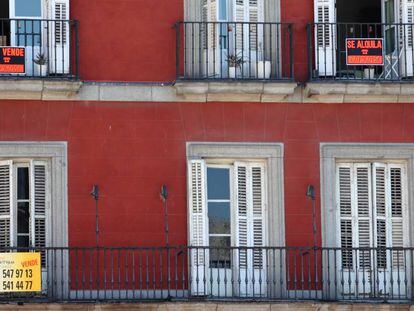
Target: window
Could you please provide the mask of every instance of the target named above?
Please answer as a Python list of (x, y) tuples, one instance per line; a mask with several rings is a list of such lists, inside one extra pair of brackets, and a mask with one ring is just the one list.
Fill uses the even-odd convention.
[[(404, 232), (403, 217), (405, 213), (405, 165), (396, 163), (337, 163), (337, 184), (340, 225), (338, 229), (341, 233), (340, 244), (341, 248), (364, 247), (403, 247)], [(359, 255), (359, 262), (355, 262), (352, 253), (346, 252), (342, 254), (342, 268), (352, 269), (356, 265), (365, 268), (370, 268), (372, 264), (369, 252)], [(378, 268), (387, 268), (387, 253), (378, 252), (376, 261)], [(391, 265), (398, 265), (398, 262), (392, 262)], [(397, 258), (388, 258), (391, 262)]]
[(46, 294), (51, 281), (55, 280), (54, 294), (64, 295), (68, 288), (67, 284), (68, 266), (68, 253), (64, 251), (57, 252), (53, 250), (46, 252), (45, 247), (68, 247), (67, 178), (67, 147), (65, 142), (0, 142), (0, 248), (16, 247), (40, 249), (42, 254), (42, 293)]
[(47, 246), (47, 232), (46, 223), (50, 193), (49, 188), (49, 175), (47, 161), (22, 160), (17, 159), (13, 160), (0, 161), (0, 183), (1, 187), (0, 194), (0, 214), (1, 220), (0, 247), (43, 247)]
[[(265, 251), (264, 246), (283, 246), (284, 237), (281, 183), (281, 146), (274, 144), (243, 144), (189, 143), (188, 148), (188, 163), (189, 243), (191, 247), (192, 294), (222, 296), (234, 295), (247, 296), (266, 294), (265, 284), (260, 281), (268, 277)], [(243, 282), (222, 282), (232, 278), (243, 280)], [(208, 275), (209, 283), (199, 276)], [(271, 191), (276, 196), (270, 196)], [(270, 179), (271, 174), (275, 179)]]
[(352, 297), (360, 295), (371, 297), (381, 297), (387, 295), (391, 297), (402, 296), (410, 290), (410, 285), (401, 281), (409, 275), (407, 268), (412, 254), (406, 249), (412, 245), (412, 234), (409, 230), (414, 215), (408, 208), (412, 195), (407, 186), (413, 180), (412, 161), (414, 153), (414, 146), (406, 144), (323, 144), (321, 148), (322, 172), (322, 235), (324, 247), (336, 247), (338, 251), (330, 250), (326, 258), (325, 266), (337, 267), (331, 271), (323, 272), (339, 279), (337, 293), (341, 297)]

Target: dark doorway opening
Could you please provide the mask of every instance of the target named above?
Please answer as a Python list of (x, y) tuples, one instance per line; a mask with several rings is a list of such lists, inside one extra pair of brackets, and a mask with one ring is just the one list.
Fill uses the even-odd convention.
[(342, 23), (381, 23), (381, 0), (336, 0), (337, 12), (337, 22)]
[(9, 0), (0, 0), (0, 46), (5, 46), (9, 45), (10, 33), (10, 29), (9, 12)]
[[(365, 66), (346, 66), (346, 50), (345, 46), (346, 38), (383, 38), (381, 23), (382, 21), (382, 7), (381, 0), (336, 0), (337, 33), (337, 44), (338, 50), (337, 61), (338, 75), (347, 78), (363, 78)], [(370, 73), (376, 75), (381, 75), (382, 67), (377, 67), (370, 69), (375, 71)]]

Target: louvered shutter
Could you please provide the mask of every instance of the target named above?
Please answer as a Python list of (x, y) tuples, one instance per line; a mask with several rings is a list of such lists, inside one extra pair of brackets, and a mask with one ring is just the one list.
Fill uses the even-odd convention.
[(315, 2), (314, 18), (316, 25), (315, 30), (315, 46), (316, 68), (320, 75), (327, 76), (335, 75), (336, 62), (335, 58), (336, 52), (335, 32), (336, 28), (334, 24), (336, 22), (335, 11), (335, 4), (334, 0), (314, 0)]
[(217, 24), (218, 12), (218, 5), (217, 0), (203, 0), (202, 5), (202, 18), (203, 22), (200, 27), (201, 42), (203, 49), (203, 60), (200, 64), (200, 70), (204, 77), (209, 77), (214, 76), (220, 73), (220, 67), (219, 69), (220, 61), (220, 57), (218, 45), (219, 37), (219, 25)]
[(70, 25), (68, 21), (69, 19), (69, 0), (51, 0), (50, 5), (50, 14), (52, 21), (50, 25), (52, 42), (50, 42), (49, 61), (49, 68), (52, 73), (59, 74), (65, 74), (69, 73), (70, 63), (70, 52), (69, 48), (70, 42)]
[(385, 164), (379, 163), (375, 163), (373, 167), (373, 211), (375, 231), (374, 238), (374, 246), (378, 248), (376, 256), (376, 264), (378, 268), (383, 269), (387, 268), (387, 255), (385, 249), (387, 246), (387, 177), (387, 168)]
[(246, 3), (247, 4), (249, 0), (235, 0), (235, 20), (236, 24), (235, 29), (235, 38), (236, 42), (235, 47), (236, 51), (234, 52), (241, 58), (242, 51), (245, 47), (247, 45), (247, 41), (249, 37), (248, 32), (248, 26), (242, 23), (247, 22), (248, 11)]
[(236, 235), (236, 242), (238, 247), (247, 247), (247, 249), (240, 249), (237, 255), (237, 259), (239, 270), (239, 276), (242, 282), (240, 289), (240, 295), (250, 295), (254, 293), (265, 293), (264, 284), (260, 281), (265, 279), (265, 273), (266, 259), (262, 247), (266, 245), (265, 238), (265, 194), (264, 165), (259, 163), (246, 163), (236, 162), (235, 167), (236, 193), (236, 226), (237, 230)]
[(208, 246), (206, 230), (206, 218), (205, 177), (205, 171), (206, 169), (204, 160), (190, 160), (188, 164), (188, 184), (189, 194), (188, 198), (189, 206), (190, 238), (190, 246), (195, 248), (190, 249), (191, 265), (191, 287), (193, 295), (206, 295), (206, 288), (205, 283), (207, 279), (206, 273), (206, 269), (208, 262), (208, 254), (206, 249), (198, 248)]
[[(237, 224), (236, 240), (237, 246), (242, 247), (246, 247), (249, 245), (248, 226), (248, 199), (247, 194), (248, 180), (248, 171), (247, 166), (241, 163), (236, 163), (235, 167), (236, 179), (236, 202)], [(247, 269), (248, 259), (247, 257), (248, 253), (246, 250), (240, 250), (238, 258), (239, 269)]]
[(11, 215), (13, 203), (12, 190), (12, 180), (13, 172), (12, 161), (0, 161), (0, 248), (6, 248), (11, 246)]
[(371, 234), (372, 236), (371, 221), (372, 203), (371, 196), (371, 168), (370, 164), (355, 164), (355, 169), (354, 171), (356, 179), (356, 210), (355, 212), (358, 231), (357, 236), (355, 247), (362, 248), (359, 252), (358, 256), (359, 260), (359, 269), (367, 269), (371, 268), (370, 251), (367, 250), (372, 246)]
[[(391, 243), (391, 247), (395, 248), (404, 247), (404, 231), (403, 220), (404, 198), (404, 189), (403, 185), (404, 175), (404, 170), (403, 166), (392, 164), (389, 168), (390, 196), (390, 207)], [(402, 251), (394, 250), (392, 253), (392, 268), (396, 269), (400, 268), (401, 270), (404, 266), (404, 252)]]
[(353, 266), (353, 256), (351, 248), (353, 247), (353, 242), (352, 209), (353, 204), (352, 203), (353, 198), (352, 193), (352, 170), (353, 168), (351, 164), (341, 164), (337, 166), (338, 201), (339, 205), (340, 223), (340, 246), (343, 250), (341, 254), (342, 268), (345, 269), (351, 269)]
[(401, 20), (403, 24), (398, 27), (404, 27), (405, 31), (403, 36), (399, 36), (405, 38), (405, 42), (402, 42), (400, 49), (404, 51), (403, 56), (400, 60), (401, 72), (406, 76), (414, 76), (414, 64), (413, 60), (414, 52), (414, 0), (401, 0), (400, 8)]
[[(31, 166), (32, 186), (32, 207), (31, 214), (35, 216), (31, 218), (31, 246), (37, 248), (43, 249), (48, 245), (47, 240), (47, 229), (46, 224), (48, 205), (49, 204), (48, 189), (49, 185), (47, 163), (43, 161), (33, 161)], [(46, 260), (45, 256), (45, 252), (42, 252), (42, 266), (45, 267)]]
[(216, 48), (217, 40), (217, 36), (216, 25), (218, 12), (217, 11), (218, 7), (217, 4), (217, 0), (202, 0), (202, 20), (204, 23), (201, 28), (201, 33), (203, 45), (204, 49), (212, 49)]

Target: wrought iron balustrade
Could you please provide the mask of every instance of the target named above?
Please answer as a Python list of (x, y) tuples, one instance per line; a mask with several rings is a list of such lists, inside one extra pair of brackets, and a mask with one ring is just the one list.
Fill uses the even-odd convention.
[(179, 22), (175, 25), (176, 31), (176, 63), (177, 79), (196, 80), (222, 80), (226, 79), (237, 80), (278, 80), (293, 79), (293, 25), (285, 23), (255, 22)]
[(324, 301), (397, 302), (414, 300), (414, 248), (348, 248), (276, 247), (198, 247), (173, 246), (169, 247), (87, 247), (24, 249), (2, 249), (1, 252), (38, 251), (42, 253), (42, 292), (21, 294), (9, 293), (0, 294), (0, 301), (32, 302), (67, 301), (135, 301), (158, 300), (184, 300), (195, 299), (202, 300), (255, 301), (262, 300), (283, 301), (313, 300)]
[(9, 56), (7, 49), (11, 47), (19, 47), (25, 49), (24, 62), (24, 68), (19, 64), (14, 63), (15, 58), (3, 59), (0, 68), (0, 78), (8, 77), (19, 78), (52, 78), (79, 79), (79, 51), (78, 22), (74, 20), (27, 19), (6, 19), (2, 18), (0, 21), (0, 47), (6, 50), (0, 55)]
[[(327, 81), (334, 80), (367, 82), (380, 81), (384, 82), (389, 81), (403, 81), (414, 82), (414, 45), (413, 47), (414, 24), (395, 23), (312, 23), (307, 25), (309, 76), (311, 80)], [(375, 65), (368, 62), (366, 64), (361, 57), (361, 65), (355, 65), (347, 64), (347, 58), (346, 39), (382, 39), (382, 65)], [(369, 52), (366, 48), (364, 53)]]

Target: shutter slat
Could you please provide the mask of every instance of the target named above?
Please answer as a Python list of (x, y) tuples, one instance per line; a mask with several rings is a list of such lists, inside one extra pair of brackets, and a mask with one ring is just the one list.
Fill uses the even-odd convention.
[(353, 245), (352, 236), (352, 221), (343, 219), (340, 223), (341, 225), (341, 248), (347, 250), (342, 250), (342, 267), (345, 269), (352, 269), (353, 265), (353, 254), (351, 249)]
[(0, 247), (11, 247), (11, 242), (10, 229), (11, 221), (12, 195), (12, 161), (0, 161), (0, 224)]
[(339, 167), (339, 196), (340, 212), (341, 216), (350, 216), (352, 215), (351, 210), (352, 209), (351, 202), (351, 169), (348, 167)]
[(357, 195), (358, 217), (369, 217), (370, 215), (370, 204), (369, 181), (369, 172), (368, 168), (364, 167), (358, 167), (357, 170)]
[[(253, 234), (253, 247), (263, 247), (264, 245), (264, 191), (264, 167), (255, 165), (251, 167), (252, 193)], [(263, 269), (263, 251), (260, 249), (255, 249), (253, 256), (253, 264), (255, 269)]]
[[(248, 238), (249, 231), (248, 224), (248, 215), (247, 186), (247, 166), (243, 164), (236, 164), (235, 167), (236, 172), (237, 192), (236, 205), (237, 203), (237, 246), (241, 247), (245, 247), (250, 246)], [(247, 268), (247, 250), (239, 250), (239, 268)]]
[[(205, 162), (202, 160), (190, 160), (188, 163), (187, 175), (188, 173), (188, 187), (189, 189), (188, 200), (190, 216), (189, 215), (190, 226), (189, 230), (190, 242), (190, 246), (197, 247), (208, 245), (206, 241), (207, 237), (205, 232), (206, 228), (206, 214), (205, 191)], [(191, 290), (193, 295), (205, 295), (206, 288), (203, 279), (205, 276), (208, 259), (208, 253), (202, 248), (194, 248), (190, 250), (191, 270)]]
[[(46, 214), (47, 206), (47, 191), (48, 187), (47, 172), (47, 163), (43, 161), (34, 161), (32, 170), (34, 186), (33, 189), (33, 207), (32, 215), (34, 215), (34, 220), (33, 225), (34, 227), (32, 232), (34, 235), (32, 242), (33, 246), (39, 248), (43, 248), (47, 246)], [(45, 251), (41, 251), (41, 256), (42, 266), (45, 267), (46, 263), (46, 255)]]

